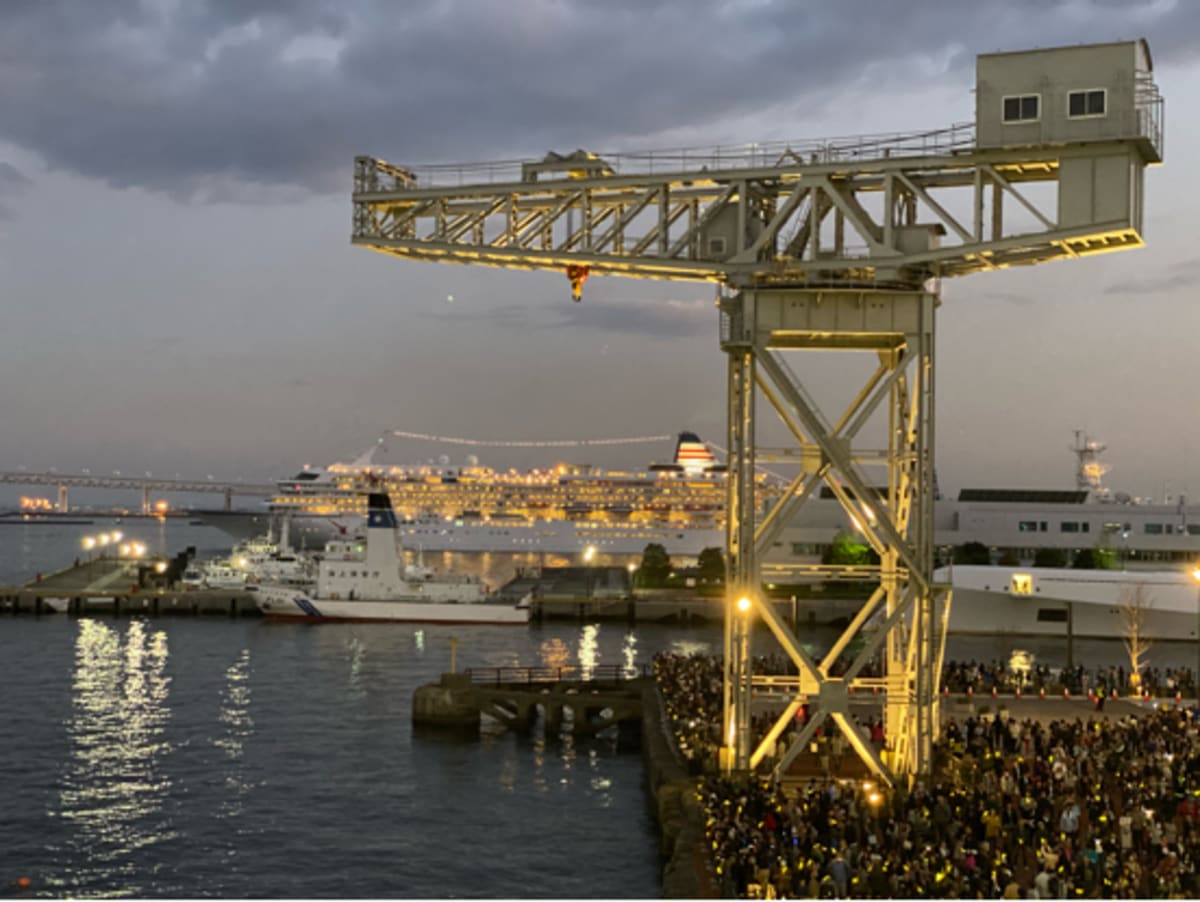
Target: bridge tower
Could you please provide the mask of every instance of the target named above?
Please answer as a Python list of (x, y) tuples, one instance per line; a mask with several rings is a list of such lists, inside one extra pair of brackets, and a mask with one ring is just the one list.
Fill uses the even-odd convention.
[[(938, 685), (950, 599), (948, 586), (934, 584), (932, 533), (934, 341), (942, 278), (1141, 247), (1144, 167), (1162, 162), (1162, 105), (1145, 40), (978, 56), (975, 122), (935, 131), (827, 141), (786, 142), (643, 154), (550, 154), (541, 161), (406, 168), (367, 156), (355, 159), (353, 244), (407, 259), (565, 272), (576, 299), (589, 274), (710, 281), (719, 285), (720, 344), (728, 359), (728, 481), (723, 768), (746, 771), (772, 751), (805, 700), (816, 700), (815, 715), (774, 768), (781, 775), (823, 721), (832, 720), (876, 775), (888, 782), (929, 772), (938, 728)], [(813, 659), (763, 595), (763, 558), (779, 532), (820, 486), (832, 491), (880, 559), (877, 565), (791, 565), (792, 576), (811, 579), (868, 578), (879, 584), (845, 632), (820, 660)], [(810, 389), (821, 384), (811, 367), (839, 354), (866, 357), (870, 373), (844, 410), (823, 411)], [(756, 515), (753, 474), (759, 461), (793, 464), (796, 472), (783, 499), (761, 518)], [(886, 744), (881, 753), (849, 716), (854, 691), (883, 692)], [(760, 620), (794, 664), (797, 676), (769, 677), (753, 673), (755, 626)], [(751, 734), (751, 704), (756, 688), (784, 693), (789, 704), (765, 737)], [(758, 397), (763, 397), (795, 442), (783, 448), (759, 447)], [(860, 634), (866, 642), (850, 661), (840, 660)], [(864, 669), (881, 652), (882, 673)]]

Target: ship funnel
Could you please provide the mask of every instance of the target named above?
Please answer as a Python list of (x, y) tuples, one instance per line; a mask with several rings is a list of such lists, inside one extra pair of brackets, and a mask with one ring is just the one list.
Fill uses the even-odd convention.
[(386, 493), (374, 492), (368, 495), (368, 528), (395, 529), (397, 524), (393, 510), (391, 506), (389, 497)]
[(678, 437), (674, 462), (688, 472), (700, 472), (714, 467), (716, 463), (715, 458), (707, 446), (694, 432), (681, 432)]

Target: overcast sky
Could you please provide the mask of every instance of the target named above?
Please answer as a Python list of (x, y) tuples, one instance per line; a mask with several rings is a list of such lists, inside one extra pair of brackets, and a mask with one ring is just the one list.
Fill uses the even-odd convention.
[[(1146, 36), (1167, 106), (1167, 164), (1147, 172), (1145, 250), (946, 282), (939, 326), (937, 464), (941, 486), (1063, 487), (1073, 482), (1072, 431), (1080, 427), (1109, 442), (1110, 485), (1139, 494), (1200, 493), (1196, 218), (1200, 129), (1191, 110), (1200, 91), (1200, 4), (1186, 0), (806, 0), (476, 0), (345, 2), (341, 0), (5, 0), (0, 6), (0, 467), (272, 478), (301, 465), (354, 456), (389, 429), (497, 439), (560, 439), (695, 431), (723, 446), (725, 373), (710, 285), (593, 278), (576, 306), (563, 276), (398, 261), (349, 246), (352, 159), (366, 153), (409, 164), (528, 157), (557, 151), (713, 144), (933, 128), (972, 119), (975, 53)], [(670, 443), (604, 451), (481, 455), (504, 465), (567, 458), (633, 466), (670, 455)], [(461, 449), (395, 441), (390, 460), (464, 455)]]

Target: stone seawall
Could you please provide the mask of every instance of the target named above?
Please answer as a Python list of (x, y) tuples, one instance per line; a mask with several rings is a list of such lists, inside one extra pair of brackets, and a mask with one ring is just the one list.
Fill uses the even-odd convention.
[(657, 818), (660, 834), (660, 851), (663, 860), (662, 893), (665, 898), (717, 898), (719, 894), (709, 863), (705, 833), (705, 815), (696, 795), (697, 778), (689, 775), (678, 754), (663, 707), (661, 696), (655, 683), (650, 683), (644, 690), (642, 702), (642, 746), (649, 800)]

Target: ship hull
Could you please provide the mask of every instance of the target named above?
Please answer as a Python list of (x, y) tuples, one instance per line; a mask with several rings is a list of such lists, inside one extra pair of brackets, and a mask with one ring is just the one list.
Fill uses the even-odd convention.
[[(1188, 573), (1176, 571), (1119, 571), (957, 566), (934, 577), (954, 584), (948, 633), (952, 635), (992, 635), (1122, 639), (1128, 635), (1130, 618), (1138, 620), (1138, 634), (1143, 641), (1197, 641), (1198, 615), (1196, 586)], [(1023, 583), (1029, 592), (1016, 594), (1013, 587)]]
[(529, 622), (530, 612), (528, 606), (489, 602), (462, 602), (413, 599), (342, 599), (324, 598), (297, 591), (262, 589), (257, 594), (256, 603), (265, 618), (311, 622), (400, 622), (434, 624), (489, 625), (524, 625)]

